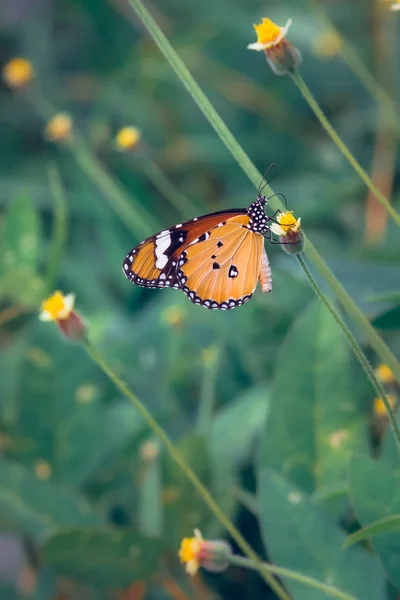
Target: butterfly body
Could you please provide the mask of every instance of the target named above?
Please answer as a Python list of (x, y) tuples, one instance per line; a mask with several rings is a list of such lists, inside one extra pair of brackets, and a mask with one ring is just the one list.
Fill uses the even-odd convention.
[(267, 257), (264, 247), (264, 235), (268, 230), (268, 218), (263, 210), (266, 200), (263, 196), (259, 196), (247, 209), (232, 209), (204, 215), (162, 231), (145, 240), (126, 255), (123, 265), (123, 270), (128, 279), (139, 286), (154, 288), (170, 287), (182, 290), (192, 302), (210, 309), (230, 310), (247, 302), (253, 294), (259, 278), (264, 292), (272, 289), (272, 279)]

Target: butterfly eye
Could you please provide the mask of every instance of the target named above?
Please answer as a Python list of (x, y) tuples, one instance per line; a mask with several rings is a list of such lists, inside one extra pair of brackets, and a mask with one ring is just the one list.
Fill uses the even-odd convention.
[(257, 197), (257, 201), (263, 204), (266, 204), (268, 200), (267, 200), (266, 196), (262, 195), (258, 195)]

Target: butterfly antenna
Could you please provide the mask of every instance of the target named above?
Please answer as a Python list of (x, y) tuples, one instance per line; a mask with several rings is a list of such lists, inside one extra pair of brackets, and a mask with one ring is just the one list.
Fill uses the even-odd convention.
[(267, 199), (269, 200), (275, 197), (276, 196), (281, 196), (283, 198), (285, 205), (286, 212), (288, 209), (287, 200), (285, 195), (282, 193), (278, 192), (276, 193), (275, 193), (270, 197)]
[(263, 177), (260, 183), (258, 190), (258, 196), (260, 196), (265, 187), (271, 183), (275, 178), (276, 174), (271, 177), (271, 179), (267, 180), (267, 178), (268, 174), (271, 169), (271, 168), (279, 166), (275, 163), (272, 163), (268, 168)]

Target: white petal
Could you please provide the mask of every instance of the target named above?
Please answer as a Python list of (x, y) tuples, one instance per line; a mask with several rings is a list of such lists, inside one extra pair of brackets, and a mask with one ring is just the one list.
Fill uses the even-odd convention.
[(199, 566), (199, 564), (197, 560), (193, 559), (193, 560), (188, 561), (185, 568), (187, 573), (192, 576), (193, 576), (197, 573)]
[(282, 229), (278, 224), (274, 223), (270, 224), (272, 225), (269, 225), (270, 230), (276, 235), (279, 236), (285, 236), (286, 234), (285, 230)]
[(48, 322), (54, 320), (51, 314), (47, 311), (41, 311), (41, 312), (39, 315), (39, 320), (43, 321), (44, 322)]
[(262, 51), (270, 47), (271, 47), (272, 44), (271, 43), (265, 44), (261, 44), (257, 42), (249, 44), (248, 44), (247, 48), (253, 50), (258, 51)]
[(301, 226), (301, 218), (298, 218), (295, 225), (292, 229), (292, 231), (296, 233), (300, 230)]
[(400, 4), (398, 3), (397, 3), (393, 5), (392, 4), (391, 9), (392, 11), (396, 11), (400, 10)]
[(57, 318), (62, 319), (63, 319), (67, 318), (72, 311), (74, 307), (75, 299), (75, 294), (72, 293), (67, 295), (63, 298), (64, 302), (64, 306), (57, 316)]
[(196, 528), (195, 530), (194, 528), (194, 534), (195, 538), (199, 541), (204, 541), (203, 537), (200, 530)]

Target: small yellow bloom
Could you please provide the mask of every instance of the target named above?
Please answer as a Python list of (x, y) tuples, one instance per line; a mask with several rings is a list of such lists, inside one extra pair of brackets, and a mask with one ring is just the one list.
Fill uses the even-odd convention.
[(57, 142), (67, 141), (71, 139), (72, 133), (73, 123), (72, 119), (70, 115), (66, 113), (56, 113), (48, 122), (45, 127), (44, 133), (46, 138), (50, 141)]
[(381, 382), (385, 384), (392, 383), (395, 381), (395, 378), (392, 371), (388, 365), (384, 364), (380, 364), (376, 369), (375, 372), (376, 376), (379, 380)]
[(181, 543), (181, 547), (178, 554), (181, 562), (186, 564), (185, 568), (187, 573), (192, 576), (196, 574), (200, 566), (200, 559), (199, 559), (202, 546), (204, 542), (201, 532), (196, 528), (194, 531), (194, 537), (190, 538), (184, 538)]
[(278, 223), (273, 223), (269, 226), (272, 232), (279, 236), (287, 236), (292, 233), (298, 233), (300, 229), (301, 225), (301, 218), (296, 219), (293, 214), (293, 211), (280, 212), (277, 218)]
[(180, 327), (184, 321), (186, 316), (186, 312), (178, 305), (173, 305), (168, 307), (163, 311), (162, 315), (162, 319), (164, 323), (174, 328)]
[(285, 38), (292, 23), (292, 19), (289, 19), (284, 27), (280, 27), (275, 24), (268, 18), (263, 18), (262, 23), (253, 25), (257, 35), (257, 42), (247, 45), (248, 49), (259, 51), (265, 50), (277, 45)]
[(130, 151), (136, 148), (139, 143), (141, 139), (141, 131), (135, 127), (131, 126), (127, 126), (119, 130), (116, 135), (115, 140), (115, 144), (117, 149), (121, 151)]
[(69, 294), (65, 296), (59, 291), (56, 291), (41, 304), (41, 312), (39, 316), (40, 320), (45, 321), (56, 321), (68, 319), (74, 307), (75, 298), (75, 294)]
[(301, 61), (301, 55), (298, 49), (293, 46), (286, 38), (287, 33), (292, 23), (290, 18), (284, 27), (280, 27), (275, 24), (269, 19), (263, 18), (262, 23), (253, 25), (257, 35), (257, 42), (249, 44), (247, 48), (252, 50), (264, 52), (267, 61), (273, 71), (277, 75), (283, 75), (292, 71)]
[[(380, 418), (387, 416), (387, 411), (384, 403), (381, 397), (377, 397), (374, 401), (373, 408), (374, 415)], [(397, 396), (394, 394), (387, 394), (386, 396), (390, 406), (393, 410), (396, 408), (397, 402)]]
[(28, 59), (17, 57), (8, 62), (3, 69), (3, 78), (5, 82), (10, 88), (17, 89), (24, 87), (32, 80), (35, 74), (32, 64)]
[(36, 476), (40, 479), (44, 480), (49, 479), (52, 473), (51, 467), (50, 467), (49, 463), (43, 460), (37, 460), (35, 463), (35, 470)]
[(323, 32), (316, 36), (313, 41), (313, 49), (316, 55), (323, 57), (332, 57), (338, 55), (342, 49), (343, 43), (342, 39), (339, 34), (332, 30)]

